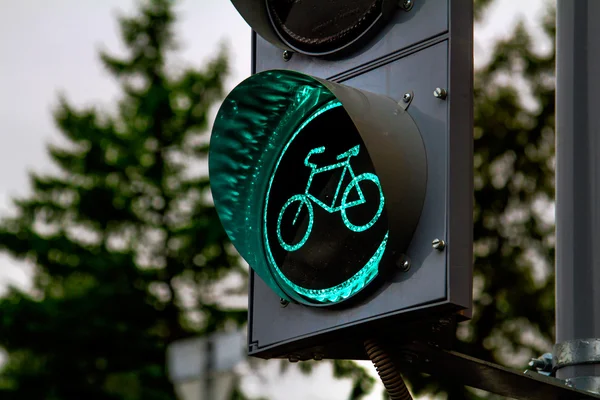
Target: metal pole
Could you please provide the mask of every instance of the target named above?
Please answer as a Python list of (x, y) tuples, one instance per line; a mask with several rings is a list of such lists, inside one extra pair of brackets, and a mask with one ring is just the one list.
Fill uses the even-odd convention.
[(600, 21), (600, 0), (558, 0), (557, 5), (556, 130), (557, 167), (556, 178), (556, 343), (553, 362), (558, 378), (567, 379), (569, 384), (584, 390), (599, 391), (600, 385)]
[(214, 335), (207, 336), (206, 345), (206, 368), (204, 380), (205, 380), (205, 384), (204, 399), (209, 400), (214, 400), (214, 378), (215, 354)]

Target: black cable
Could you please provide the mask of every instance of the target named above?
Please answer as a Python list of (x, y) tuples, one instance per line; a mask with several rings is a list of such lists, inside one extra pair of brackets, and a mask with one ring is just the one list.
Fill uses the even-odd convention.
[(365, 348), (368, 355), (375, 367), (389, 395), (391, 400), (412, 400), (412, 396), (408, 390), (404, 381), (401, 375), (397, 370), (390, 357), (383, 349), (376, 340), (370, 339), (365, 341)]

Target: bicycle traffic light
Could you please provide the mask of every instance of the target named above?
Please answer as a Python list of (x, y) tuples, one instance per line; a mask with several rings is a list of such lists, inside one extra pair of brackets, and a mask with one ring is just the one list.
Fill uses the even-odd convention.
[(362, 343), (368, 331), (439, 315), (458, 314), (468, 317), (471, 304), (472, 249), (472, 4), (458, 0), (403, 1), (404, 10), (394, 2), (382, 0), (327, 1), (233, 0), (233, 4), (259, 35), (253, 34), (253, 75), (237, 86), (225, 99), (215, 119), (210, 145), (209, 171), (214, 202), (224, 227), (237, 251), (251, 266), (249, 343), (251, 354), (266, 357), (312, 358), (314, 354), (334, 358), (365, 358)]
[[(261, 278), (284, 298), (311, 305), (337, 304), (357, 293), (375, 278), (383, 257), (393, 256), (394, 252), (385, 250), (406, 248), (419, 217), (425, 195), (426, 163), (424, 146), (417, 127), (407, 112), (393, 99), (307, 76), (294, 71), (276, 70), (254, 75), (233, 90), (222, 105), (213, 128), (210, 165), (215, 204), (232, 242)], [(373, 110), (365, 115), (364, 109)]]

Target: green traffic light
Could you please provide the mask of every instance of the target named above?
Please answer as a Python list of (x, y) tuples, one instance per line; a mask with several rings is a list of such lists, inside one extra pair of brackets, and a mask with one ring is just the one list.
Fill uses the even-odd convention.
[[(292, 71), (268, 71), (249, 78), (234, 89), (225, 100), (216, 118), (211, 139), (209, 165), (214, 202), (224, 227), (237, 250), (255, 271), (280, 297), (311, 305), (338, 303), (355, 294), (369, 284), (378, 273), (378, 266), (386, 247), (388, 232), (384, 195), (380, 182), (361, 137), (340, 101), (323, 83), (311, 77)], [(330, 257), (333, 253), (339, 254), (334, 262)]]

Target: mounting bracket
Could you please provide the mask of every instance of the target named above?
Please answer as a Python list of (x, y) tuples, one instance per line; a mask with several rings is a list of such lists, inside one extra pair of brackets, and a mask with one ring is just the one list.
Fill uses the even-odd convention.
[(386, 350), (390, 353), (398, 370), (417, 370), (436, 376), (451, 377), (466, 385), (500, 395), (516, 399), (529, 400), (569, 400), (600, 399), (600, 395), (594, 393), (573, 388), (571, 382), (544, 375), (530, 370), (523, 372), (517, 371), (478, 359), (453, 351), (445, 350), (435, 345), (414, 341), (407, 345), (390, 345), (391, 341), (386, 341)]

